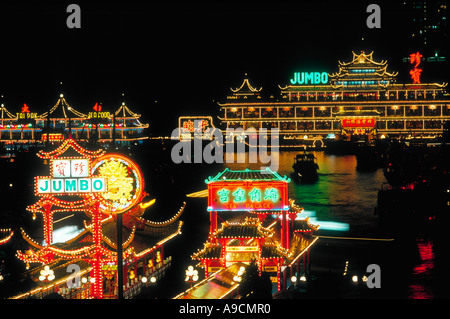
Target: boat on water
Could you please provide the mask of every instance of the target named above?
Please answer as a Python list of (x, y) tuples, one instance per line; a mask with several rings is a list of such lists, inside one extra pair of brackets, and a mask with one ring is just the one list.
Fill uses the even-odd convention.
[(319, 165), (317, 164), (317, 160), (313, 153), (308, 152), (304, 151), (301, 153), (296, 155), (293, 166), (295, 178), (300, 181), (313, 181), (317, 179), (318, 175)]

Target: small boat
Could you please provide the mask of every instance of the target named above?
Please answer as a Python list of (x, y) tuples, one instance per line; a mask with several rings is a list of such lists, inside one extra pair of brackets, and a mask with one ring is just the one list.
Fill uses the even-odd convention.
[(304, 181), (315, 181), (318, 177), (318, 172), (319, 167), (316, 161), (314, 154), (304, 151), (303, 153), (297, 154), (294, 160), (293, 168), (295, 173), (295, 177), (299, 180)]

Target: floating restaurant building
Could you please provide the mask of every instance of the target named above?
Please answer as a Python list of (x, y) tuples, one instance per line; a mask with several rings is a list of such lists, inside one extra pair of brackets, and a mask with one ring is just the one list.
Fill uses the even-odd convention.
[[(205, 181), (208, 186), (208, 210), (210, 214), (210, 227), (209, 236), (203, 247), (193, 254), (192, 259), (199, 261), (200, 266), (204, 268), (206, 281), (201, 284), (181, 294), (176, 298), (224, 298), (240, 284), (236, 281), (223, 285), (229, 287), (219, 296), (211, 296), (210, 291), (205, 285), (214, 285), (217, 287), (217, 280), (212, 284), (210, 278), (214, 278), (215, 274), (232, 269), (237, 263), (244, 268), (254, 260), (260, 272), (266, 272), (272, 281), (274, 290), (279, 291), (287, 287), (287, 275), (305, 276), (309, 275), (309, 256), (311, 248), (319, 238), (312, 235), (320, 226), (309, 223), (308, 218), (300, 218), (303, 208), (295, 205), (293, 200), (288, 200), (288, 185), (290, 179), (270, 170), (252, 170), (232, 171), (227, 168), (214, 177), (210, 177)], [(220, 215), (225, 212), (232, 213), (235, 217), (220, 223)]]
[[(73, 139), (65, 139), (57, 148), (48, 152), (42, 150), (37, 153), (38, 157), (49, 162), (49, 176), (39, 176), (35, 178), (35, 195), (40, 199), (26, 209), (33, 214), (33, 220), (42, 221), (42, 237), (34, 230), (32, 235), (22, 228), (18, 231), (7, 229), (0, 229), (0, 246), (14, 240), (14, 247), (18, 247), (15, 256), (26, 264), (26, 270), (21, 276), (21, 284), (14, 288), (20, 293), (10, 298), (17, 299), (36, 298), (40, 299), (57, 294), (58, 298), (75, 299), (132, 298), (144, 290), (148, 280), (153, 281), (162, 277), (171, 264), (171, 257), (164, 254), (164, 246), (167, 242), (180, 235), (183, 223), (180, 219), (185, 207), (186, 203), (181, 206), (176, 214), (164, 221), (156, 222), (145, 218), (146, 209), (154, 204), (155, 200), (143, 202), (146, 197), (144, 179), (139, 167), (129, 158), (121, 154), (107, 153), (101, 148), (95, 151), (90, 151), (82, 147)], [(66, 240), (57, 239), (54, 231), (56, 215), (59, 222), (73, 218), (83, 218), (83, 226), (77, 234)], [(104, 181), (105, 188), (99, 193), (85, 183), (85, 189), (81, 184), (95, 178)], [(39, 181), (51, 179), (52, 187), (43, 187)], [(73, 181), (72, 188), (63, 190), (62, 185), (68, 185)], [(13, 239), (15, 233), (19, 234)]]
[(296, 140), (310, 139), (315, 140), (333, 136), (349, 139), (353, 136), (374, 138), (388, 135), (392, 137), (410, 136), (437, 136), (443, 133), (443, 124), (450, 119), (450, 105), (446, 89), (448, 83), (420, 83), (420, 65), (421, 57), (419, 53), (411, 55), (412, 69), (410, 73), (413, 83), (397, 83), (397, 73), (389, 70), (387, 61), (375, 61), (373, 53), (367, 54), (363, 52), (357, 54), (353, 52), (353, 59), (348, 62), (339, 62), (338, 71), (334, 73), (318, 72), (296, 72), (287, 85), (279, 85), (280, 98), (262, 98), (262, 88), (252, 87), (247, 76), (240, 87), (232, 89), (224, 102), (218, 103), (222, 112), (220, 119), (224, 130), (241, 127), (245, 130), (253, 128), (257, 131), (267, 128), (267, 132), (274, 128), (279, 129), (280, 137), (280, 145), (291, 143)]
[(102, 108), (101, 104), (96, 104), (91, 111), (86, 114), (79, 111), (69, 105), (62, 94), (55, 105), (49, 110), (41, 114), (34, 111), (26, 104), (16, 112), (10, 112), (3, 103), (0, 108), (0, 143), (6, 151), (19, 147), (37, 146), (42, 145), (47, 141), (52, 142), (60, 142), (71, 133), (72, 137), (78, 141), (84, 141), (89, 142), (94, 141), (104, 144), (115, 142), (125, 145), (144, 140), (148, 138), (147, 130), (150, 125), (139, 122), (142, 115), (132, 112), (124, 102), (116, 111), (110, 112)]

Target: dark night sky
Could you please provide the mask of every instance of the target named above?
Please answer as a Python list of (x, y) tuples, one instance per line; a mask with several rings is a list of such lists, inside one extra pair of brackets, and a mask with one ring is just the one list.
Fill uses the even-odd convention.
[(196, 113), (215, 114), (219, 108), (212, 100), (222, 100), (232, 86), (239, 86), (246, 71), (255, 86), (262, 86), (265, 93), (277, 93), (277, 84), (286, 84), (295, 70), (337, 72), (337, 60), (348, 61), (352, 58), (351, 50), (373, 52), (376, 60), (388, 59), (389, 69), (405, 74), (409, 67), (400, 61), (415, 49), (407, 40), (407, 13), (401, 10), (397, 2), (379, 3), (382, 11), (382, 29), (368, 29), (366, 25), (366, 7), (372, 1), (289, 1), (252, 1), (243, 3), (236, 1), (184, 2), (142, 3), (133, 1), (121, 2), (77, 2), (81, 8), (81, 29), (68, 29), (66, 7), (70, 2), (54, 2), (20, 2), (0, 5), (0, 89), (7, 107), (14, 112), (24, 103), (42, 112), (54, 105), (61, 90), (71, 106), (85, 112), (97, 102), (102, 102), (106, 109), (115, 109), (122, 101), (121, 93), (125, 91), (125, 99), (134, 111), (140, 112), (151, 126), (168, 127), (167, 134), (175, 127), (177, 116)]

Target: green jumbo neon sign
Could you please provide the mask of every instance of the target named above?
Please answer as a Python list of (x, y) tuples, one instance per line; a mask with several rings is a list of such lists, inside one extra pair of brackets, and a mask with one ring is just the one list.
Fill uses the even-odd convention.
[(293, 79), (290, 79), (291, 84), (295, 85), (296, 84), (300, 85), (305, 84), (324, 84), (328, 83), (328, 76), (327, 72), (296, 72), (295, 71)]

